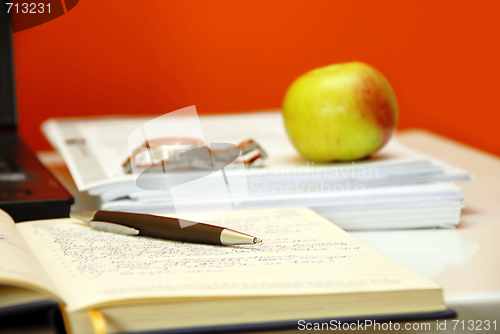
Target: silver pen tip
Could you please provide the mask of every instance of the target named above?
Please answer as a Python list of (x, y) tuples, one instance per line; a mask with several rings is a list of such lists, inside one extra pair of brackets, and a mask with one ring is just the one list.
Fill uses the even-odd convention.
[(253, 241), (255, 243), (262, 243), (262, 240), (258, 238), (254, 238)]

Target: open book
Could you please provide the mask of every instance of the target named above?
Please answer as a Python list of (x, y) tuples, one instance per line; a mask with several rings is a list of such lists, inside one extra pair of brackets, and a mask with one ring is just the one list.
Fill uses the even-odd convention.
[(133, 237), (95, 231), (81, 222), (71, 219), (62, 219), (26, 222), (15, 224), (6, 213), (0, 211), (0, 305), (7, 306), (44, 298), (59, 301), (70, 333), (92, 333), (92, 326), (104, 321), (108, 332), (137, 332), (163, 329), (178, 330), (185, 328), (211, 328), (215, 326), (247, 325), (308, 319), (330, 319), (441, 312), (446, 310), (440, 288), (434, 283), (404, 267), (359, 241), (308, 208), (282, 208), (264, 210), (230, 211), (209, 222), (241, 231), (263, 238), (263, 244), (226, 247), (173, 242), (141, 237)]

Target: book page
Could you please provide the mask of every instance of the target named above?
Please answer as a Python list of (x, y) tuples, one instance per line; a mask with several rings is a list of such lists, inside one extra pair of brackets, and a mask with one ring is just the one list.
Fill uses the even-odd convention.
[[(36, 255), (60, 290), (70, 312), (85, 308), (118, 301), (148, 299), (286, 295), (318, 294), (423, 289), (438, 289), (438, 286), (367, 246), (307, 208), (285, 208), (228, 212), (209, 222), (263, 238), (262, 244), (225, 247), (174, 242), (95, 231), (84, 224), (70, 219), (34, 222), (20, 225), (19, 230), (35, 251)], [(196, 219), (195, 215), (188, 218)]]
[(0, 211), (0, 284), (9, 285), (42, 291), (52, 296), (57, 296), (57, 290), (50, 279), (17, 229), (15, 224), (11, 217), (1, 209)]

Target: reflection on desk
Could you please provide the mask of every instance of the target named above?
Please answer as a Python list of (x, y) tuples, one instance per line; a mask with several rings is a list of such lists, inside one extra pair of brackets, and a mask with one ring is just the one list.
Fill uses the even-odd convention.
[(420, 230), (388, 231), (354, 232), (350, 233), (360, 240), (370, 245), (379, 251), (416, 272), (430, 279), (434, 278), (445, 271), (446, 267), (453, 264), (465, 264), (477, 250), (479, 245), (473, 241), (469, 241), (456, 230), (440, 229), (424, 229)]

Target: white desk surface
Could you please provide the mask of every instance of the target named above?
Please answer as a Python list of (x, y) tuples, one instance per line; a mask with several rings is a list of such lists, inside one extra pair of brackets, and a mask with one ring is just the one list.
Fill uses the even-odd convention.
[[(463, 219), (456, 230), (438, 229), (429, 229), (401, 231), (378, 231), (352, 232), (353, 235), (388, 256), (439, 284), (443, 289), (447, 305), (458, 312), (460, 320), (497, 320), (497, 332), (500, 332), (500, 158), (422, 130), (401, 131), (397, 137), (403, 144), (467, 170), (475, 175), (477, 182), (458, 184), (466, 190), (466, 206), (463, 210)], [(53, 152), (41, 152), (39, 157), (74, 196), (76, 201), (75, 209), (95, 207), (95, 201), (86, 194), (78, 193), (61, 157)], [(456, 333), (450, 327), (451, 323), (448, 321), (448, 331)], [(491, 330), (487, 333), (496, 332)]]

